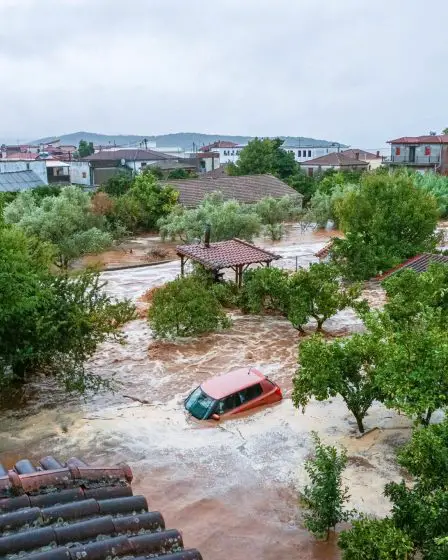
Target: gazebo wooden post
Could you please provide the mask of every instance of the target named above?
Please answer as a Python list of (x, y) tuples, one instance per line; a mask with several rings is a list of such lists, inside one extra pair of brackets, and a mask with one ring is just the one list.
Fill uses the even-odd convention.
[(185, 264), (184, 257), (183, 255), (179, 256), (181, 257), (181, 277), (184, 277), (184, 266)]

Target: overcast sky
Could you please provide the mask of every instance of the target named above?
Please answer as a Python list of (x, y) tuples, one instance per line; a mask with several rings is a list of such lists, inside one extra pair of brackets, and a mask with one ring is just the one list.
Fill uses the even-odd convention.
[(448, 0), (441, 0), (243, 0), (0, 0), (0, 138), (29, 139), (84, 130), (97, 133), (149, 135), (183, 131), (249, 135), (299, 135), (338, 141), (367, 148), (375, 147), (396, 136), (424, 134), (448, 126), (448, 42), (447, 38)]

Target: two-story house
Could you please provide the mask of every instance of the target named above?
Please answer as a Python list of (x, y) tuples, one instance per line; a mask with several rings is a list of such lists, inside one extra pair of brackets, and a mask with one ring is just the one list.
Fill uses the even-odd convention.
[(431, 134), (426, 136), (408, 137), (402, 137), (388, 142), (391, 146), (391, 156), (384, 163), (392, 167), (399, 166), (405, 166), (423, 173), (428, 171), (448, 175), (448, 135), (435, 135)]

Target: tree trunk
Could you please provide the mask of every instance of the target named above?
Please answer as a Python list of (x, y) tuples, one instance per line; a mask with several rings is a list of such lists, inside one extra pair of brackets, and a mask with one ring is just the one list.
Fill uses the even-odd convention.
[(325, 319), (320, 318), (318, 319), (317, 320), (317, 332), (321, 332), (322, 331), (322, 327), (325, 320)]
[(355, 417), (359, 431), (361, 432), (359, 433), (364, 433), (365, 430), (363, 424), (363, 416), (362, 416), (359, 414), (357, 414), (353, 413)]
[(421, 421), (424, 426), (428, 426), (430, 422), (431, 417), (433, 413), (433, 411), (432, 409), (428, 409), (426, 415), (421, 420)]

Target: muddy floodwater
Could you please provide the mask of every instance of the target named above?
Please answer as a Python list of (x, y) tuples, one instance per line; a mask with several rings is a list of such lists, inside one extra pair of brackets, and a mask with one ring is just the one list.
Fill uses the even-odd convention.
[[(409, 437), (409, 421), (376, 404), (366, 419), (367, 428), (378, 428), (360, 439), (356, 438), (356, 424), (340, 399), (310, 403), (304, 414), (294, 409), (290, 400), (291, 378), (297, 363), (298, 334), (284, 319), (272, 317), (250, 317), (234, 314), (234, 326), (229, 331), (181, 343), (152, 342), (150, 329), (144, 320), (136, 320), (124, 327), (129, 340), (126, 345), (103, 344), (88, 365), (93, 371), (116, 382), (117, 392), (79, 398), (69, 397), (45, 380), (35, 383), (20, 401), (1, 411), (0, 460), (9, 466), (24, 455), (35, 459), (51, 453), (63, 459), (75, 454), (97, 464), (127, 461), (134, 471), (134, 493), (146, 494), (152, 509), (161, 510), (168, 526), (181, 528), (187, 545), (199, 548), (205, 559), (328, 559), (339, 558), (335, 542), (316, 543), (302, 527), (297, 492), (306, 482), (303, 465), (311, 449), (310, 432), (315, 429), (326, 443), (346, 446), (350, 464), (343, 475), (351, 493), (350, 506), (372, 515), (385, 515), (390, 506), (381, 493), (385, 482), (400, 479), (400, 473), (394, 460), (396, 447)], [(199, 423), (188, 417), (183, 410), (183, 400), (194, 387), (207, 377), (244, 364), (256, 365), (281, 386), (286, 398), (280, 403), (231, 420), (214, 423)], [(179, 262), (143, 268), (103, 272), (108, 292), (119, 298), (128, 297), (136, 301), (147, 290), (174, 278), (179, 272)], [(317, 261), (313, 254), (329, 240), (330, 232), (302, 233), (297, 227), (290, 227), (286, 238), (280, 243), (258, 241), (285, 258), (278, 264), (293, 269)], [(333, 336), (361, 330), (362, 325), (350, 309), (327, 321), (326, 329)], [(365, 292), (371, 303), (380, 305), (384, 299), (381, 289), (373, 286)]]

